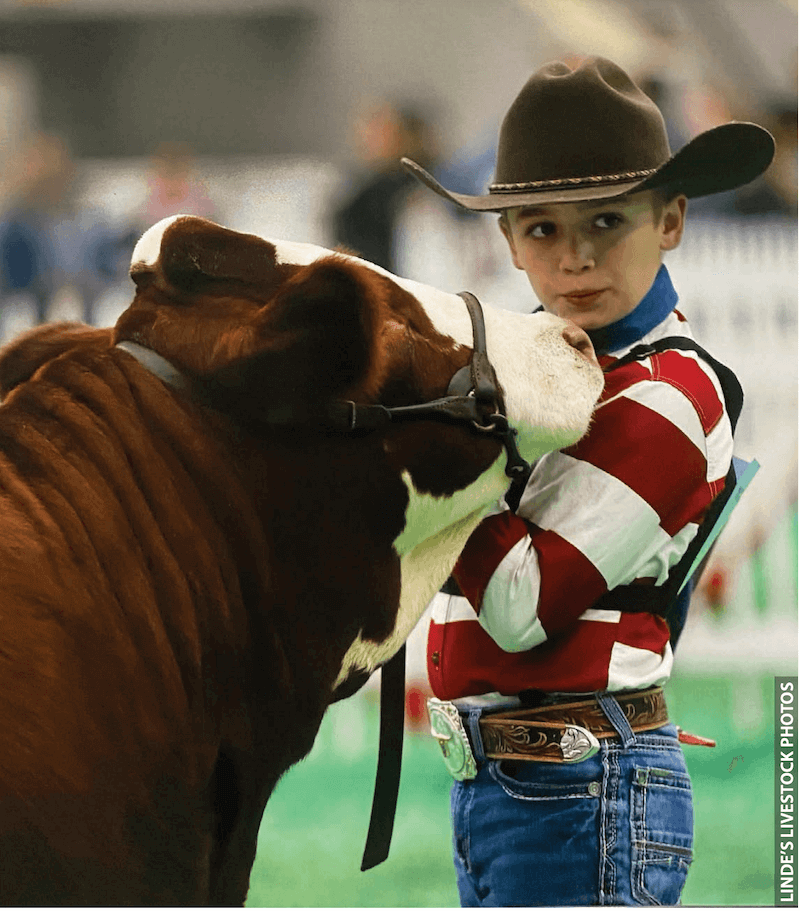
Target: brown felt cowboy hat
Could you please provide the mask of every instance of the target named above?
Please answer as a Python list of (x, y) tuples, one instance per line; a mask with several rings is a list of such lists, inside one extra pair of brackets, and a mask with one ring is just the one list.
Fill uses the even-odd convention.
[(448, 191), (416, 163), (404, 157), (403, 166), (433, 191), (464, 208), (479, 211), (498, 211), (516, 206), (584, 201), (614, 197), (630, 192), (661, 188), (694, 197), (729, 190), (750, 182), (768, 167), (774, 154), (774, 140), (768, 131), (753, 123), (731, 122), (700, 134), (672, 156), (663, 119), (659, 109), (619, 66), (602, 57), (589, 58), (573, 71), (564, 62), (549, 63), (533, 74), (508, 110), (500, 131), (495, 177), (487, 195), (470, 195)]

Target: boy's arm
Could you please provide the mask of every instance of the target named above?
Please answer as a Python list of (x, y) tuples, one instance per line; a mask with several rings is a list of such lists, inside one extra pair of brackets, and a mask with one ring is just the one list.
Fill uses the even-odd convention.
[(572, 448), (545, 456), (536, 464), (516, 514), (506, 510), (483, 521), (469, 540), (453, 572), (461, 588), (477, 612), (481, 625), (505, 651), (525, 651), (570, 628), (607, 591), (638, 580), (643, 584), (662, 584), (693, 538), (707, 508), (723, 486), (732, 451), (730, 426), (715, 385), (695, 361), (688, 365), (660, 355), (651, 374), (603, 403), (597, 410), (589, 435)]

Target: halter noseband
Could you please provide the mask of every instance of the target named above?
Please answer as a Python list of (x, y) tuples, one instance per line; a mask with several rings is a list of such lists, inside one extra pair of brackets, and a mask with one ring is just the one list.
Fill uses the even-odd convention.
[[(479, 300), (470, 292), (460, 292), (467, 307), (473, 328), (473, 353), (470, 363), (453, 374), (445, 397), (413, 405), (389, 407), (378, 404), (361, 404), (349, 400), (332, 402), (322, 410), (303, 415), (281, 406), (259, 412), (259, 421), (269, 425), (295, 425), (313, 423), (323, 428), (340, 432), (373, 431), (394, 423), (414, 420), (435, 419), (470, 425), (479, 433), (498, 438), (505, 448), (507, 457), (505, 474), (515, 480), (522, 480), (530, 471), (530, 466), (520, 454), (516, 444), (517, 430), (510, 426), (506, 416), (504, 399), (494, 370), (488, 358), (483, 312)], [(122, 341), (117, 346), (125, 350), (166, 383), (176, 388), (186, 389), (195, 386), (168, 361), (150, 349), (131, 341)], [(200, 400), (207, 397), (200, 392)]]

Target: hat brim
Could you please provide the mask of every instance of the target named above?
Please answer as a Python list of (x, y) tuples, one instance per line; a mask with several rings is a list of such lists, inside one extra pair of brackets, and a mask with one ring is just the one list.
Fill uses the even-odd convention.
[(648, 177), (631, 180), (614, 180), (604, 184), (601, 177), (594, 182), (591, 178), (577, 186), (564, 183), (556, 186), (526, 187), (511, 191), (498, 191), (483, 195), (471, 195), (454, 192), (445, 188), (427, 171), (411, 159), (403, 158), (402, 165), (409, 173), (434, 192), (462, 208), (474, 211), (495, 212), (521, 206), (600, 200), (646, 190), (667, 187), (676, 194), (683, 194), (690, 198), (728, 191), (748, 183), (763, 173), (772, 161), (775, 145), (772, 135), (764, 128), (752, 123), (731, 122), (698, 135)]

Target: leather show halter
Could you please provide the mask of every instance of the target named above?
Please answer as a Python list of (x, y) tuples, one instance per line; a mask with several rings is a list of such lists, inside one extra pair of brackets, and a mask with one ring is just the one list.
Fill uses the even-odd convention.
[(461, 292), (458, 296), (464, 300), (472, 322), (473, 338), (473, 353), (470, 363), (459, 370), (452, 377), (444, 397), (413, 405), (389, 407), (378, 404), (358, 404), (351, 401), (333, 402), (325, 411), (323, 420), (326, 427), (342, 431), (375, 430), (393, 423), (415, 420), (438, 419), (470, 425), (480, 433), (499, 438), (506, 450), (507, 460), (505, 473), (514, 480), (530, 473), (530, 466), (520, 455), (515, 438), (518, 432), (508, 423), (503, 395), (494, 370), (488, 357), (484, 319), (481, 304), (471, 292)]
[[(505, 472), (517, 488), (524, 485), (531, 471), (531, 465), (521, 456), (516, 443), (517, 430), (508, 423), (502, 391), (488, 356), (483, 312), (479, 300), (469, 292), (460, 292), (471, 318), (473, 334), (473, 353), (469, 364), (458, 370), (451, 379), (445, 396), (428, 402), (405, 406), (388, 407), (378, 404), (362, 404), (351, 401), (334, 401), (323, 409), (301, 414), (280, 405), (261, 407), (252, 419), (269, 426), (312, 424), (318, 428), (341, 432), (375, 431), (396, 422), (433, 419), (469, 425), (478, 433), (498, 438), (507, 453)], [(388, 856), (399, 788), (404, 725), (405, 649), (404, 645), (381, 669), (381, 711), (378, 764), (370, 823), (361, 869), (366, 870), (382, 862)], [(190, 393), (193, 398), (214, 407), (218, 399), (213, 386), (190, 380), (156, 352), (132, 341), (122, 341), (117, 344), (167, 384)]]

